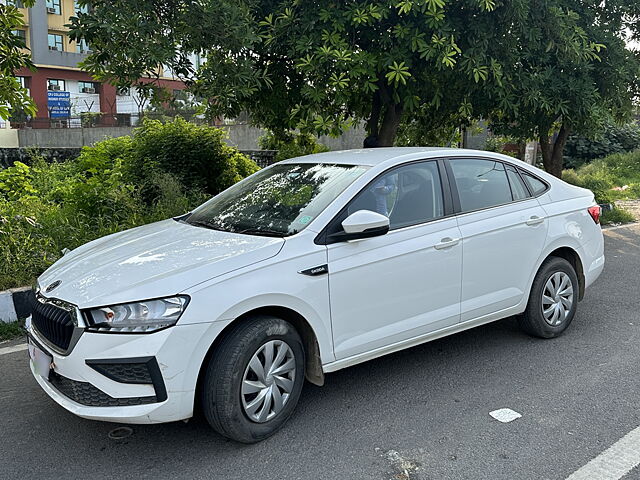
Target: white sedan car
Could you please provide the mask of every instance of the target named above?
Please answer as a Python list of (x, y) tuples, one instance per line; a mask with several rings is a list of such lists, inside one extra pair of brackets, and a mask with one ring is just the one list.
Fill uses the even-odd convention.
[(490, 152), (435, 148), (384, 148), (325, 153), (287, 160), (261, 170), (186, 215), (101, 238), (68, 253), (41, 276), (32, 300), (33, 314), (27, 323), (31, 369), (39, 385), (64, 408), (84, 418), (129, 423), (154, 423), (189, 419), (198, 403), (215, 431), (241, 442), (257, 442), (274, 433), (292, 415), (305, 380), (322, 386), (326, 373), (503, 318), (517, 315), (524, 331), (544, 339), (558, 336), (568, 327), (587, 288), (598, 278), (604, 266), (603, 239), (599, 223), (600, 210), (590, 191), (567, 184), (526, 163)]

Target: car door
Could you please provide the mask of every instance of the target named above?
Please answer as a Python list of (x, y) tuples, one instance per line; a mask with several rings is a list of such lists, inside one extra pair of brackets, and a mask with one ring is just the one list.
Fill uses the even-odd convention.
[(339, 215), (333, 227), (341, 230), (340, 221), (357, 210), (371, 210), (389, 216), (391, 230), (385, 235), (356, 241), (328, 244), (328, 261), (331, 313), (335, 355), (338, 360), (379, 348), (455, 324), (459, 321), (459, 311), (462, 258), (459, 230), (454, 216), (446, 216), (453, 211), (447, 182), (444, 192), (440, 171), (444, 172), (444, 164), (433, 161), (421, 161), (408, 164), (395, 168), (380, 176), (361, 191)]
[(533, 198), (516, 169), (499, 161), (488, 159), (447, 159), (449, 178), (453, 178), (452, 191), (458, 214), (458, 223), (462, 236), (463, 264), (462, 277), (461, 322), (489, 315), (518, 305), (527, 293), (527, 286), (545, 243), (548, 225), (545, 213), (537, 200)]

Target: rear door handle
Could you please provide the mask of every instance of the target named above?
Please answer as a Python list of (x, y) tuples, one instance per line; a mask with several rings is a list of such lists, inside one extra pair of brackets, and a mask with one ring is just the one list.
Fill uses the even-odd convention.
[(437, 250), (440, 250), (450, 248), (457, 245), (460, 241), (462, 239), (458, 238), (454, 239), (448, 237), (441, 239), (440, 243), (437, 244), (433, 247)]
[(530, 226), (534, 226), (542, 223), (543, 221), (544, 223), (544, 218), (536, 216), (532, 216), (526, 221), (526, 225)]

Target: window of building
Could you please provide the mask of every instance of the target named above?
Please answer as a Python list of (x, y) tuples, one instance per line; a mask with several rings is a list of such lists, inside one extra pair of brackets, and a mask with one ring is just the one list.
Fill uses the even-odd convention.
[(65, 81), (60, 79), (48, 79), (48, 90), (54, 90), (65, 91)]
[(25, 30), (21, 30), (17, 29), (19, 30), (12, 30), (12, 34), (20, 38), (26, 43), (26, 32)]
[(88, 13), (88, 6), (87, 4), (81, 5), (79, 1), (78, 0), (74, 0), (74, 10), (76, 14), (77, 15), (83, 13)]
[(86, 41), (84, 39), (76, 43), (76, 53), (86, 53), (90, 51), (90, 49)]
[(504, 164), (497, 161), (474, 159), (452, 159), (450, 163), (455, 179), (461, 205), (462, 213), (509, 203), (513, 200), (510, 186)]
[(5, 4), (8, 6), (13, 6), (17, 8), (24, 8), (24, 4), (23, 4), (22, 0), (5, 0), (5, 2), (0, 2)]
[(20, 86), (23, 88), (28, 88), (27, 82), (27, 78), (22, 76), (18, 76), (16, 77), (20, 83)]
[(389, 217), (391, 230), (422, 223), (441, 218), (444, 214), (443, 193), (437, 164), (434, 160), (402, 166), (392, 170), (375, 180), (361, 191), (348, 207), (348, 215), (360, 210), (367, 210), (374, 211)]
[(49, 33), (48, 36), (48, 46), (49, 50), (59, 51), (63, 51), (64, 49), (63, 36), (59, 34), (53, 34)]
[(59, 0), (46, 0), (46, 3), (47, 13), (60, 15), (62, 14), (61, 7), (61, 1)]
[(93, 82), (79, 81), (78, 84), (78, 88), (80, 93), (87, 93), (91, 94), (99, 92), (98, 91), (97, 84)]

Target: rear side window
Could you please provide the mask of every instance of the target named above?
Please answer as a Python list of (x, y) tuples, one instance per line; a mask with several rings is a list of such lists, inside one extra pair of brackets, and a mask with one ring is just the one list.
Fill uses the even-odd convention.
[(514, 201), (515, 200), (520, 200), (528, 198), (529, 194), (524, 182), (514, 167), (508, 165), (506, 166), (507, 174), (511, 188)]
[(455, 180), (463, 213), (508, 203), (513, 200), (510, 186), (505, 167), (501, 162), (481, 159), (450, 159), (450, 164)]
[(528, 185), (530, 190), (535, 197), (545, 192), (548, 188), (546, 184), (537, 178), (523, 170), (519, 170)]

